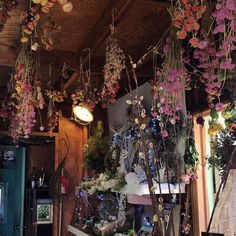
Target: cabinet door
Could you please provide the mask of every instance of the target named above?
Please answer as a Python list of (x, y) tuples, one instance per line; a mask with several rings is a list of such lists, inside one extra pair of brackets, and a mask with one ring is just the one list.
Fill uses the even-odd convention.
[(7, 192), (6, 196), (7, 200), (5, 201), (6, 207), (5, 206), (6, 214), (6, 218), (0, 225), (0, 236), (23, 236), (23, 231), (24, 227), (23, 223), (24, 213), (24, 200), (25, 178), (25, 161), (26, 157), (25, 153), (25, 148), (19, 148), (15, 150), (10, 148), (4, 148), (4, 152), (0, 150), (1, 154), (0, 177), (0, 182), (4, 183), (7, 188)]

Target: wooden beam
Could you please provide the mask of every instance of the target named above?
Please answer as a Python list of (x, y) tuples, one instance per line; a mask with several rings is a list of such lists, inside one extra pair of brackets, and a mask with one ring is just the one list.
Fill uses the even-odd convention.
[(11, 67), (15, 66), (15, 62), (17, 57), (16, 51), (14, 47), (2, 45), (0, 43), (0, 65), (2, 66)]
[(171, 6), (171, 2), (170, 1), (160, 0), (138, 0), (138, 3), (143, 4), (149, 5), (154, 7), (159, 6), (163, 7), (167, 7)]
[[(57, 137), (58, 135), (58, 133), (52, 132), (32, 132), (28, 135), (33, 136), (48, 137)], [(10, 132), (8, 131), (4, 131), (0, 130), (0, 134), (10, 136)]]
[(68, 65), (70, 65), (70, 68), (74, 70), (77, 69), (78, 63), (77, 59), (76, 61), (77, 54), (76, 52), (64, 51), (54, 50), (50, 51), (40, 50), (40, 59), (41, 65), (46, 65), (48, 66), (50, 64), (63, 68), (62, 67), (65, 62)]
[[(122, 5), (114, 17), (114, 22), (115, 26), (119, 24), (120, 22), (124, 17), (130, 8), (137, 0), (126, 0)], [(90, 55), (93, 55), (97, 50), (104, 42), (106, 39), (110, 34), (110, 27), (109, 25), (97, 41), (95, 43), (91, 48), (90, 51)], [(65, 90), (69, 87), (70, 87), (77, 77), (78, 73), (78, 71), (75, 71), (73, 75), (70, 78), (65, 84), (63, 88)], [(83, 62), (84, 64), (88, 62), (89, 56), (88, 55), (84, 58)], [(93, 32), (91, 32), (89, 37), (93, 37)], [(110, 4), (109, 7), (110, 9)]]

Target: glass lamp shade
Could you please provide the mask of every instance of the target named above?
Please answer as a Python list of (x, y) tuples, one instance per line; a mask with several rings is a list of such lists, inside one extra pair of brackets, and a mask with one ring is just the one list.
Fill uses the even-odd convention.
[(84, 123), (89, 123), (93, 120), (93, 116), (91, 112), (90, 112), (88, 108), (87, 108), (81, 104), (80, 104), (76, 106), (73, 106), (73, 112), (76, 120), (80, 121)]

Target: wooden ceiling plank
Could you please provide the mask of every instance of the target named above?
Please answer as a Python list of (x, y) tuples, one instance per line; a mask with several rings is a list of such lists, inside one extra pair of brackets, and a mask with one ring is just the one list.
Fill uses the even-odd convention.
[(100, 39), (93, 38), (97, 35), (101, 36), (100, 35), (101, 29), (103, 32), (104, 28), (105, 28), (109, 27), (111, 18), (111, 12), (114, 7), (116, 1), (114, 0), (110, 0), (100, 16), (97, 21), (92, 28), (89, 34), (88, 33), (85, 39), (81, 45), (78, 51), (78, 53), (79, 57), (82, 53), (84, 49), (89, 48), (94, 44), (95, 40), (96, 40)]
[[(114, 18), (114, 24), (116, 27), (123, 18), (131, 7), (137, 0), (126, 0), (115, 15)], [(96, 51), (102, 44), (110, 34), (110, 26), (105, 30), (101, 36), (92, 47), (90, 50), (90, 55), (93, 55)], [(74, 82), (77, 77), (75, 74), (79, 72), (77, 71), (73, 73), (73, 74), (70, 78), (65, 84), (63, 88), (65, 90)], [(83, 62), (84, 64), (88, 62), (89, 56), (88, 55), (84, 58)]]

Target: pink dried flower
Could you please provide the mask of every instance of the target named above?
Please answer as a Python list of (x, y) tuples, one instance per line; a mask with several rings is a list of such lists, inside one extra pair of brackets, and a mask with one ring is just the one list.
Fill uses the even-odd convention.
[(215, 109), (218, 111), (222, 111), (224, 107), (224, 104), (222, 103), (218, 103), (215, 105)]
[(227, 59), (223, 62), (220, 63), (220, 68), (222, 69), (226, 69), (231, 70), (235, 68), (235, 64), (232, 63), (232, 59), (230, 58), (228, 59)]
[(166, 130), (162, 130), (164, 131), (161, 131), (161, 135), (163, 138), (168, 137), (168, 132)]

